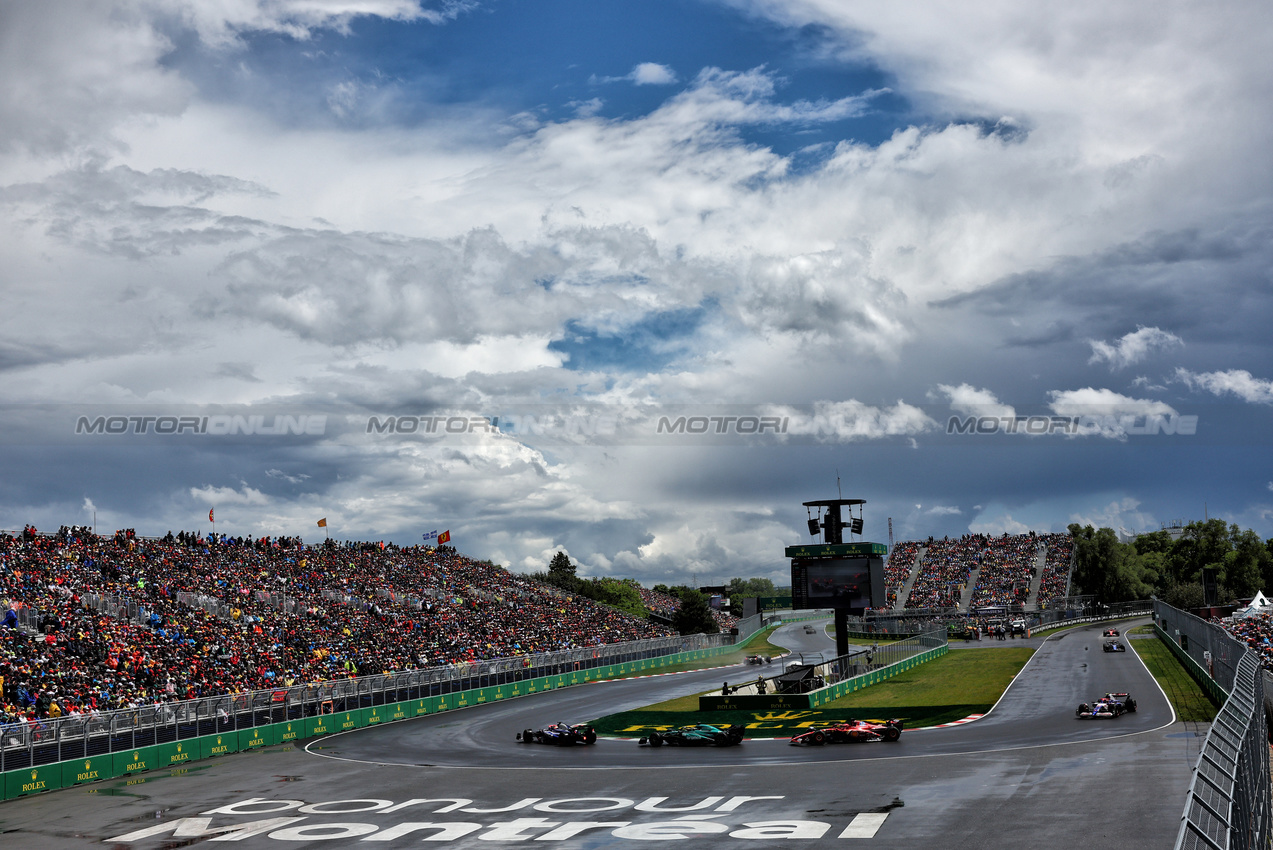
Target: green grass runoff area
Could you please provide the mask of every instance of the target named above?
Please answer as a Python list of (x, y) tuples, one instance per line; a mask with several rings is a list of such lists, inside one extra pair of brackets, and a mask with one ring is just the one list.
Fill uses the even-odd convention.
[[(1211, 722), (1218, 712), (1217, 708), (1168, 647), (1155, 637), (1127, 641), (1128, 646), (1139, 655), (1167, 695), (1180, 721)], [(1129, 631), (1129, 635), (1154, 634), (1152, 626), (1142, 626)]]
[[(697, 694), (598, 719), (592, 722), (600, 734), (627, 737), (697, 723), (728, 725), (738, 723), (747, 726), (749, 737), (788, 737), (814, 726), (847, 719), (903, 719), (908, 728), (938, 725), (988, 711), (1031, 656), (1034, 649), (1006, 642), (954, 652), (813, 710), (699, 712)], [(1167, 647), (1155, 638), (1128, 641), (1166, 693), (1180, 721), (1211, 722), (1218, 710)], [(748, 654), (777, 655), (786, 651), (768, 642), (769, 628), (732, 653), (667, 669), (668, 673), (736, 663)], [(1129, 634), (1153, 634), (1150, 626), (1133, 629)], [(777, 666), (761, 668), (767, 676), (776, 674)]]
[(910, 729), (950, 722), (989, 710), (1033, 653), (1033, 648), (1009, 646), (954, 652), (813, 710), (698, 712), (698, 695), (680, 698), (634, 711), (618, 713), (591, 722), (600, 734), (631, 736), (693, 723), (742, 724), (748, 727), (748, 737), (788, 737), (814, 726), (847, 719), (902, 719)]

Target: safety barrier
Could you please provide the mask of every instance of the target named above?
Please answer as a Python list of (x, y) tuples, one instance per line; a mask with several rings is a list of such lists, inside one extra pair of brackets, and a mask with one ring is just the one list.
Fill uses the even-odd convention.
[(159, 769), (184, 770), (188, 762), (512, 698), (600, 680), (641, 673), (718, 655), (750, 640), (757, 632), (745, 635), (699, 635), (642, 641), (317, 683), (86, 715), (0, 726), (0, 792), (6, 800), (35, 793)]
[(1214, 848), (1218, 850), (1266, 850), (1270, 840), (1270, 767), (1266, 720), (1263, 708), (1264, 681), (1258, 652), (1248, 649), (1236, 665), (1232, 691), (1211, 727), (1203, 746), (1190, 787), (1176, 844), (1177, 849)]
[(1210, 848), (1217, 850), (1268, 850), (1273, 791), (1271, 787), (1267, 723), (1264, 711), (1264, 678), (1259, 653), (1233, 637), (1220, 626), (1154, 600), (1155, 632), (1221, 708), (1207, 735), (1192, 778), (1175, 847), (1179, 850)]
[(763, 693), (756, 682), (745, 683), (732, 690), (730, 695), (705, 695), (699, 697), (699, 708), (703, 711), (803, 709), (813, 708), (888, 679), (925, 662), (945, 655), (949, 650), (946, 634), (942, 629), (887, 644), (862, 648), (851, 653), (814, 666), (814, 675), (824, 684), (805, 693), (775, 693), (774, 676), (758, 677), (766, 682)]

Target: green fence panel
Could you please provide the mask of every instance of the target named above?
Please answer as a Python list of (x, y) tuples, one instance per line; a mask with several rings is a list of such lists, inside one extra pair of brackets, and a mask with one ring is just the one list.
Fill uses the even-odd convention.
[(153, 745), (112, 754), (115, 774), (122, 775), (147, 771), (156, 767), (156, 749)]
[(305, 729), (305, 737), (316, 737), (331, 734), (339, 730), (336, 721), (337, 715), (333, 714), (321, 714), (316, 716), (308, 718), (302, 721)]
[(159, 744), (154, 747), (155, 757), (154, 768), (165, 768), (173, 766), (181, 766), (190, 761), (202, 758), (202, 749), (198, 739), (188, 739), (188, 740)]
[[(77, 760), (60, 763), (62, 780), (61, 787), (68, 787), (77, 784), (112, 778), (116, 775), (113, 770), (113, 760), (110, 755), (102, 755), (81, 760)], [(19, 775), (25, 773), (29, 777), (29, 770), (13, 772)]]
[(11, 771), (6, 774), (5, 789), (5, 798), (10, 799), (47, 790), (53, 790), (64, 787), (63, 768), (59, 763)]
[(239, 732), (223, 732), (218, 735), (205, 735), (199, 739), (199, 748), (203, 753), (203, 758), (211, 758), (215, 756), (225, 756), (239, 751)]
[(366, 719), (367, 709), (351, 709), (343, 712), (339, 712), (334, 715), (335, 719), (336, 731), (350, 731), (355, 729), (364, 727), (366, 724)]
[(276, 723), (265, 726), (260, 726), (238, 731), (239, 750), (243, 751), (262, 748), (276, 743)]
[[(717, 656), (737, 647), (726, 646), (622, 663), (436, 697), (430, 697), (367, 709), (357, 709), (190, 739), (183, 741), (4, 773), (3, 794), (7, 798), (161, 768), (181, 767), (194, 760), (310, 738), (418, 716), (600, 680), (650, 671), (685, 662)], [(787, 696), (776, 707), (806, 707), (810, 700)], [(857, 690), (855, 682), (849, 690)]]

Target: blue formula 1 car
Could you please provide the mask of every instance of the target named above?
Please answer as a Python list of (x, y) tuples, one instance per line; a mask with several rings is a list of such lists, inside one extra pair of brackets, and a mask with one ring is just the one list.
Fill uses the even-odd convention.
[(667, 744), (671, 746), (710, 746), (721, 747), (738, 745), (742, 742), (746, 727), (742, 725), (733, 725), (726, 727), (720, 727), (708, 724), (698, 724), (691, 726), (685, 726), (663, 732), (653, 732), (648, 736), (640, 738), (639, 744), (657, 747)]
[(1118, 692), (1116, 693), (1108, 693), (1092, 702), (1081, 704), (1076, 711), (1076, 716), (1080, 719), (1098, 719), (1118, 717), (1125, 713), (1136, 711), (1136, 702), (1127, 692)]
[(516, 740), (522, 743), (537, 743), (567, 746), (577, 744), (595, 744), (597, 737), (594, 728), (586, 724), (576, 724), (556, 723), (539, 730), (528, 729), (516, 735)]

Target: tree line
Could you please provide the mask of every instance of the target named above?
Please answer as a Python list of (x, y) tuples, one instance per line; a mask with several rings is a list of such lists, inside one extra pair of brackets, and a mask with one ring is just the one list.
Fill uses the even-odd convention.
[(1252, 598), (1256, 592), (1273, 586), (1273, 539), (1263, 540), (1252, 530), (1217, 519), (1189, 523), (1177, 540), (1167, 530), (1142, 534), (1126, 544), (1119, 541), (1113, 529), (1071, 524), (1068, 528), (1076, 546), (1072, 586), (1077, 595), (1092, 595), (1102, 604), (1143, 599), (1154, 596), (1180, 609), (1198, 608), (1203, 605), (1202, 569), (1216, 569), (1220, 603)]
[[(532, 578), (571, 594), (585, 597), (639, 617), (647, 617), (649, 613), (640, 597), (639, 584), (634, 579), (596, 578), (581, 578), (576, 575), (576, 567), (564, 552), (558, 551), (550, 561), (546, 572), (532, 574)], [(673, 616), (672, 626), (682, 634), (716, 634), (720, 627), (712, 615), (709, 598), (695, 588), (679, 585), (656, 584), (652, 589), (680, 599), (680, 606)], [(731, 598), (755, 597), (780, 595), (771, 580), (760, 578), (732, 578), (727, 588), (727, 595)]]

